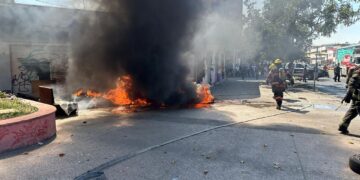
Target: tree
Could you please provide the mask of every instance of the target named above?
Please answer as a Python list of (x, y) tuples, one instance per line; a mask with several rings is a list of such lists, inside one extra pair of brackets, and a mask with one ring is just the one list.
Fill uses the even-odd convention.
[(360, 12), (359, 8), (360, 0), (265, 0), (264, 4), (262, 9), (255, 9), (255, 0), (245, 0), (245, 5), (247, 8), (247, 12), (244, 19), (245, 19), (244, 33), (246, 33), (246, 29), (255, 29), (261, 33), (262, 37), (261, 50), (259, 53), (263, 58), (270, 59), (280, 58), (287, 59), (300, 59), (304, 58), (306, 49), (312, 45), (313, 40), (321, 36), (329, 36), (336, 31), (336, 29), (340, 24), (347, 26), (351, 25), (360, 19)]

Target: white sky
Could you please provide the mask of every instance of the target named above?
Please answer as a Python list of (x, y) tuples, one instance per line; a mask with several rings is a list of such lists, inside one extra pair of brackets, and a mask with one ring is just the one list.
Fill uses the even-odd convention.
[[(349, 27), (345, 27), (343, 26), (338, 28), (336, 33), (334, 34), (330, 37), (322, 37), (314, 41), (314, 44), (317, 45), (335, 43), (343, 43), (347, 42), (352, 43), (356, 43), (360, 42), (360, 22), (357, 23)], [(75, 8), (82, 9), (90, 4), (93, 0), (15, 0), (15, 2), (20, 3), (38, 5), (52, 6), (59, 7)]]
[(360, 22), (357, 22), (357, 23), (349, 27), (346, 27), (342, 26), (338, 28), (337, 32), (330, 37), (322, 37), (314, 41), (314, 44), (317, 45), (326, 44), (339, 43), (343, 43), (347, 42), (352, 43), (359, 43), (360, 41)]
[(85, 5), (89, 3), (89, 2), (93, 0), (15, 0), (16, 3), (28, 4), (35, 5), (47, 6), (60, 7), (70, 8), (83, 9)]

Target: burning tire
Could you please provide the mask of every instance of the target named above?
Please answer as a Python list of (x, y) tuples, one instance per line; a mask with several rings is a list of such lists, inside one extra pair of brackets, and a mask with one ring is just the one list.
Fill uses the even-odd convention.
[(360, 154), (356, 154), (358, 155), (354, 155), (350, 157), (349, 161), (349, 165), (352, 170), (357, 173), (360, 174)]

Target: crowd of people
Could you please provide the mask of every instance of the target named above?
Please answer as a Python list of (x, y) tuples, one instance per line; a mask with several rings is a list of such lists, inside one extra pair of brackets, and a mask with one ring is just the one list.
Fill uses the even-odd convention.
[(257, 79), (261, 78), (265, 78), (268, 75), (269, 71), (269, 65), (271, 65), (267, 62), (262, 62), (260, 63), (243, 63), (235, 64), (232, 66), (228, 66), (226, 70), (228, 78), (229, 77), (241, 77), (243, 80), (251, 78)]

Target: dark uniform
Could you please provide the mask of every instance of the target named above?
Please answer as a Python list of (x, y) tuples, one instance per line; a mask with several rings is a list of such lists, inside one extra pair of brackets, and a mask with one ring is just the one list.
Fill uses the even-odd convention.
[(334, 81), (337, 82), (337, 81), (340, 82), (340, 77), (341, 69), (339, 63), (334, 69)]
[(348, 85), (350, 80), (352, 77), (354, 73), (355, 72), (359, 70), (360, 70), (360, 66), (358, 66), (350, 68), (347, 75), (346, 84), (346, 86), (347, 84), (346, 89)]
[(285, 71), (281, 68), (277, 67), (272, 69), (267, 79), (267, 83), (268, 81), (271, 85), (274, 95), (273, 99), (274, 98), (277, 104), (277, 109), (281, 109), (283, 99), (284, 95), (284, 91), (286, 90), (286, 76)]
[(305, 65), (303, 71), (303, 82), (307, 82), (307, 72), (308, 74), (307, 69), (307, 65)]
[(353, 71), (351, 76), (349, 79), (348, 88), (347, 93), (342, 102), (350, 103), (350, 101), (352, 101), (349, 109), (345, 115), (342, 121), (342, 122), (339, 126), (339, 131), (340, 131), (345, 134), (349, 133), (348, 128), (352, 120), (360, 114), (360, 69)]

